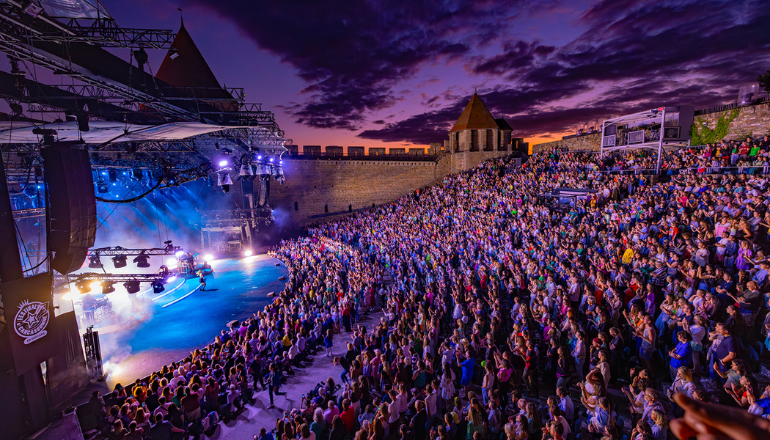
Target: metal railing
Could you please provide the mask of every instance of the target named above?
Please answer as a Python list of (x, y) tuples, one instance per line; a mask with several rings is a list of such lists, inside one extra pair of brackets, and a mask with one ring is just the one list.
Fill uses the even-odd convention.
[(706, 115), (725, 111), (743, 107), (748, 107), (754, 105), (758, 105), (770, 103), (770, 98), (765, 97), (752, 103), (746, 104), (734, 103), (711, 107), (703, 109), (696, 110), (693, 115), (697, 116)]

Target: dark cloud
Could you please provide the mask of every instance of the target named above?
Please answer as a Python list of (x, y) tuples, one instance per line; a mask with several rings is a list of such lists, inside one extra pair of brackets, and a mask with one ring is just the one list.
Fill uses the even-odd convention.
[(474, 60), (469, 66), (470, 70), (476, 74), (483, 74), (501, 76), (507, 76), (519, 69), (530, 67), (535, 62), (536, 58), (542, 58), (552, 53), (556, 48), (552, 46), (541, 45), (535, 42), (529, 43), (522, 41), (518, 41), (514, 43), (507, 43), (503, 45), (504, 53), (487, 58), (479, 58)]
[[(614, 114), (630, 113), (664, 105), (692, 105), (699, 108), (734, 100), (740, 83), (754, 80), (757, 73), (765, 71), (770, 50), (770, 2), (756, 0), (737, 3), (729, 0), (685, 0), (681, 1), (635, 0), (606, 0), (597, 2), (580, 17), (579, 23), (585, 30), (578, 38), (560, 48), (519, 41), (507, 44), (501, 54), (485, 57), (469, 57), (465, 69), (474, 74), (508, 78), (512, 84), (495, 88), (480, 96), (494, 116), (506, 116), (517, 136), (528, 137), (568, 131), (589, 121), (602, 119)], [(437, 142), (443, 139), (469, 97), (463, 95), (450, 102), (445, 108), (411, 116), (378, 129), (363, 131), (359, 137), (387, 141)], [(566, 106), (561, 101), (575, 97), (575, 103)]]
[(566, 33), (556, 27), (543, 27), (548, 34), (533, 34), (524, 41), (509, 35), (521, 35), (533, 17), (523, 13), (538, 7), (538, 19), (549, 16), (545, 9), (571, 0), (508, 1), (498, 0), (428, 0), (419, 2), (339, 0), (254, 3), (246, 0), (190, 0), (202, 4), (233, 21), (262, 48), (279, 56), (282, 61), (295, 67), (306, 85), (295, 101), (282, 108), (299, 122), (312, 127), (359, 130), (370, 115), (411, 97), (406, 81), (416, 77), (417, 88), (440, 81), (447, 82), (447, 91), (436, 95), (434, 91), (417, 96), (424, 112), (382, 125), (389, 117), (373, 122), (379, 126), (360, 132), (359, 138), (423, 144), (442, 141), (469, 98), (470, 85), (454, 83), (446, 76), (419, 78), (420, 69), (458, 59), (469, 75), (483, 77), (482, 99), (496, 117), (505, 116), (520, 136), (539, 136), (567, 131), (589, 120), (666, 104), (707, 106), (733, 100), (741, 83), (754, 80), (757, 73), (765, 71), (770, 53), (770, 1), (758, 0), (596, 0), (570, 24), (581, 32), (562, 44)]
[(391, 89), (399, 82), (414, 76), (425, 62), (446, 61), (466, 55), (474, 44), (499, 38), (504, 29), (494, 24), (517, 13), (520, 5), (533, 3), (523, 0), (508, 1), (503, 4), (489, 0), (469, 0), (405, 2), (395, 0), (375, 2), (348, 0), (271, 2), (255, 2), (244, 0), (191, 0), (207, 7), (232, 20), (262, 48), (280, 56), (283, 61), (297, 67), (299, 76), (309, 84), (302, 92), (302, 99), (285, 107), (285, 111), (294, 116), (298, 122), (314, 127), (352, 130), (359, 127), (368, 113), (392, 106), (398, 99)]

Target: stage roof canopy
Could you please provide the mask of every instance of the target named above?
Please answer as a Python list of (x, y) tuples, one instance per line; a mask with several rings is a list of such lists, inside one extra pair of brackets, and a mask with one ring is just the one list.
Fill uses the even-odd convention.
[(87, 144), (103, 144), (115, 142), (177, 141), (223, 130), (244, 128), (240, 126), (213, 125), (194, 122), (177, 122), (159, 125), (132, 125), (119, 122), (101, 121), (89, 121), (90, 130), (86, 132), (79, 131), (77, 122), (71, 121), (36, 125), (26, 122), (0, 122), (0, 144), (23, 144), (32, 143), (36, 144), (42, 142), (43, 136), (34, 132), (40, 129), (50, 129), (56, 131), (55, 138), (59, 141), (74, 141), (81, 140)]

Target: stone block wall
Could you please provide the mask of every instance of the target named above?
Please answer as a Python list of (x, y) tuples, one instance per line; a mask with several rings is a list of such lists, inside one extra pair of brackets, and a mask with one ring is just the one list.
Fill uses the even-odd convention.
[(488, 159), (507, 155), (511, 152), (481, 151), (445, 154), (432, 161), (406, 160), (366, 160), (327, 158), (304, 158), (300, 156), (284, 157), (283, 165), (286, 178), (283, 186), (271, 181), (271, 206), (278, 211), (276, 217), (288, 218), (292, 226), (327, 221), (347, 214), (349, 209), (355, 210), (371, 208), (372, 204), (381, 205), (395, 200), (411, 191), (433, 185), (447, 175), (467, 170)]
[[(756, 137), (770, 134), (770, 104), (760, 104), (749, 106), (741, 107), (736, 118), (732, 121), (728, 127), (729, 131), (724, 140), (742, 140), (749, 136)], [(732, 110), (725, 110), (727, 111), (712, 113), (707, 115), (695, 116), (695, 124), (703, 124), (704, 121), (708, 127), (713, 130), (716, 126), (718, 119), (723, 116), (728, 117)]]
[(545, 143), (537, 144), (532, 146), (532, 152), (535, 153), (543, 151), (549, 151), (555, 147), (560, 148), (567, 148), (571, 150), (599, 150), (601, 143), (601, 132), (565, 139)]
[[(757, 137), (770, 134), (770, 104), (764, 103), (739, 108), (738, 116), (730, 123), (728, 133), (724, 139), (729, 140), (744, 139), (748, 136)], [(600, 150), (600, 144), (601, 132), (534, 145), (531, 152), (547, 151), (555, 147), (566, 148), (573, 150)], [(705, 115), (695, 116), (695, 124), (701, 125), (705, 122), (706, 126), (713, 130), (716, 126), (718, 119), (723, 116), (727, 117), (733, 110), (726, 110)]]

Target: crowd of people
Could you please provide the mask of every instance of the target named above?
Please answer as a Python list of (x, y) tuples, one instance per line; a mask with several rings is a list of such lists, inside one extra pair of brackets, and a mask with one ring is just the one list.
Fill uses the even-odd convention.
[[(211, 345), (133, 385), (130, 394), (117, 395), (121, 404), (102, 408), (101, 397), (93, 396), (93, 412), (101, 415), (103, 432), (110, 437), (166, 439), (230, 416), (259, 389), (268, 389), (271, 407), (284, 379), (319, 346), (341, 372), (308, 392), (301, 407), (285, 412), (273, 429), (257, 433), (258, 440), (428, 439), (664, 439), (670, 430), (681, 437), (724, 431), (687, 412), (707, 413), (710, 402), (726, 405), (724, 411), (738, 411), (735, 420), (770, 413), (770, 387), (762, 389), (758, 372), (768, 350), (770, 263), (767, 257), (770, 180), (761, 174), (681, 172), (656, 181), (643, 174), (611, 174), (612, 167), (651, 163), (657, 158), (637, 152), (602, 158), (592, 154), (554, 151), (532, 155), (521, 168), (506, 158), (485, 162), (468, 172), (445, 177), (441, 183), (412, 193), (388, 205), (314, 227), (302, 238), (285, 241), (272, 253), (290, 269), (286, 287), (271, 305), (218, 337)], [(705, 161), (707, 148), (668, 153), (664, 162), (670, 169)], [(542, 195), (564, 187), (592, 190), (565, 203)], [(360, 314), (382, 310), (382, 318), (370, 328), (359, 323)], [(760, 156), (767, 156), (770, 145), (760, 142)]]

